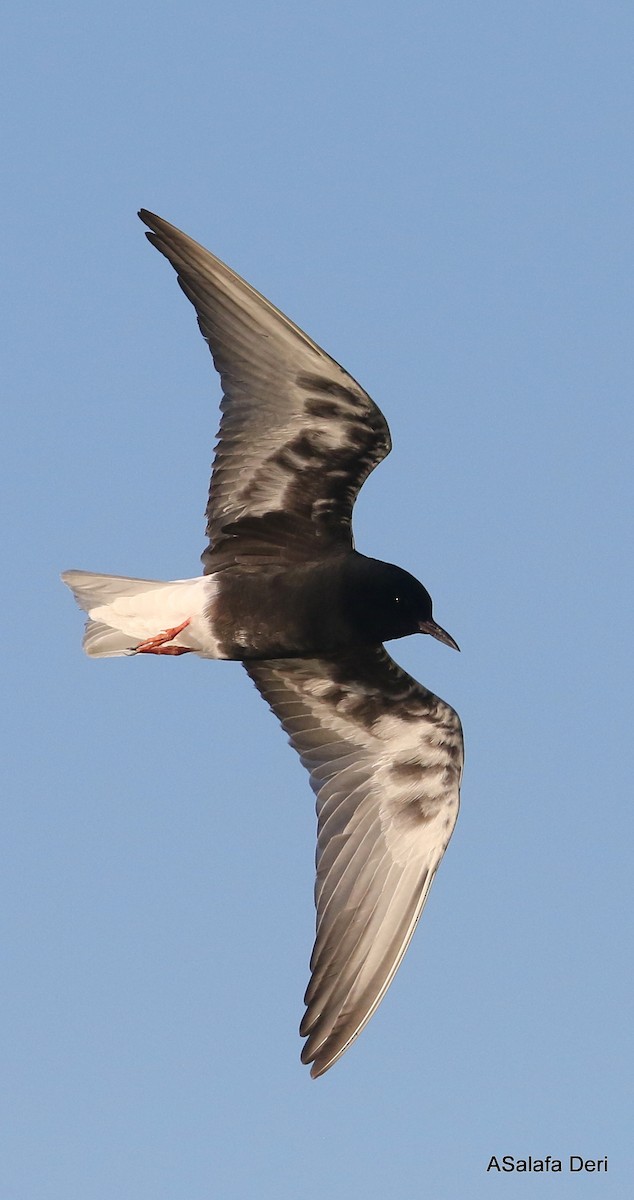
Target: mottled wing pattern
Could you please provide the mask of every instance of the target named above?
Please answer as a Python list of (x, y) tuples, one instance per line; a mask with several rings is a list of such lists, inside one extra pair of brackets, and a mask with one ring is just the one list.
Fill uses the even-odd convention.
[(206, 573), (235, 562), (296, 561), (352, 546), (351, 515), (354, 499), (365, 478), (390, 450), (389, 430), (381, 412), (360, 386), (303, 332), (239, 276), (209, 252), (165, 221), (142, 209), (139, 215), (152, 231), (146, 236), (176, 269), (181, 287), (196, 309), (200, 329), (211, 351), (223, 388), (222, 415), (207, 511), (207, 532), (211, 545), (202, 555)]
[(337, 1060), (371, 1017), (389, 985), (409, 943), (457, 819), (463, 751), (460, 721), (454, 710), (407, 675), (380, 646), (329, 659), (280, 660), (243, 664), (282, 725), (308, 771), (317, 800), (318, 830), (316, 890), (317, 928), (305, 1014), (300, 1031), (307, 1038), (301, 1060), (313, 1063), (312, 1076), (322, 1074)]

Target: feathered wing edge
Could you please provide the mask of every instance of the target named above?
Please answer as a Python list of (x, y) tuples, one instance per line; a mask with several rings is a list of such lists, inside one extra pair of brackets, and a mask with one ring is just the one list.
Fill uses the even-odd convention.
[(291, 321), (243, 279), (187, 235), (155, 215), (141, 209), (140, 217), (151, 228), (147, 238), (173, 265), (182, 289), (194, 306), (201, 331), (210, 348), (223, 387), (222, 417), (207, 510), (207, 533), (212, 545), (202, 554), (206, 574), (238, 561), (268, 560), (299, 561), (351, 545), (351, 516), (354, 499), (365, 478), (390, 450), (389, 431), (383, 415), (360, 385)]
[(311, 1074), (317, 1076), (328, 1070), (363, 1029), (383, 998), (410, 941), (457, 818), (463, 754), (460, 721), (453, 710), (400, 669), (380, 646), (333, 659), (281, 660), (245, 664), (248, 673), (276, 715), (308, 770), (317, 801), (318, 827), (316, 899), (317, 931), (301, 1034), (307, 1038), (301, 1061), (313, 1063)]

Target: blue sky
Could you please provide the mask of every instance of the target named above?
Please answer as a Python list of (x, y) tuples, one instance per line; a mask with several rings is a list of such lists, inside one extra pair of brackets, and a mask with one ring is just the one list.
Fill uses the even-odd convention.
[[(631, 591), (632, 42), (634, 15), (629, 3), (509, 2), (283, 3), (26, 3), (4, 18), (3, 85), (5, 406), (2, 481), (5, 541), (3, 673), (8, 701), (0, 911), (3, 928), (1, 1194), (12, 1200), (270, 1200), (602, 1196), (621, 1200), (631, 1186)], [(393, 645), (396, 659), (461, 712), (468, 748), (461, 817), (410, 951), (379, 1012), (338, 1066), (314, 1083), (299, 1062), (298, 1027), (312, 941), (313, 799), (300, 764), (239, 666), (178, 659), (90, 662), (80, 652), (82, 619), (57, 576), (69, 566), (166, 579), (197, 574), (219, 393), (210, 358), (170, 268), (146, 242), (135, 213), (142, 204), (182, 227), (245, 275), (361, 381), (388, 416), (395, 451), (366, 484), (355, 514), (358, 548), (413, 570), (433, 593), (436, 617), (461, 643), (460, 657), (423, 637)], [(485, 1169), (491, 1155), (609, 1158), (608, 1175), (494, 1175)]]

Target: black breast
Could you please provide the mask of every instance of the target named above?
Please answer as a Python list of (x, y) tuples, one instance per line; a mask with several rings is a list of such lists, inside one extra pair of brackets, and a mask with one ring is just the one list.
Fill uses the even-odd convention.
[(418, 590), (430, 601), (422, 586), (400, 569), (351, 551), (316, 562), (299, 565), (238, 565), (220, 573), (218, 594), (211, 617), (214, 632), (222, 657), (239, 660), (307, 657), (334, 653), (362, 645), (378, 645), (387, 640), (416, 632), (417, 623), (405, 604), (394, 603), (397, 592), (406, 600), (408, 587), (416, 589), (414, 601), (418, 606)]
[(332, 652), (351, 643), (352, 631), (345, 619), (343, 598), (346, 556), (323, 563), (298, 566), (266, 566), (230, 568), (219, 575), (219, 592), (214, 604), (213, 627), (222, 657), (238, 660), (305, 657), (320, 653)]

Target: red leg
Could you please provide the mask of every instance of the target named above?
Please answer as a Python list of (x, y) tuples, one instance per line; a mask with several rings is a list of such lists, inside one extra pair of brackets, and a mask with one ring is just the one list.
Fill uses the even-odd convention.
[(144, 641), (135, 649), (134, 653), (142, 653), (177, 656), (191, 651), (188, 647), (170, 646), (166, 645), (191, 623), (189, 618), (179, 625), (164, 631)]

